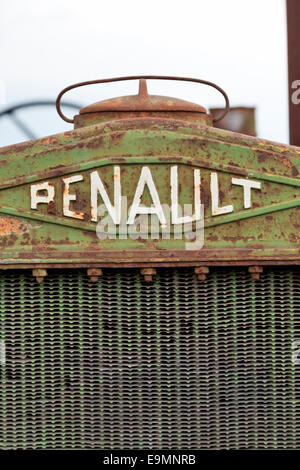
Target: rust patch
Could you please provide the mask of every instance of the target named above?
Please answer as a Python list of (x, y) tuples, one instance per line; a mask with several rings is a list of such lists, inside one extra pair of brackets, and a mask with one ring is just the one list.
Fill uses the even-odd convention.
[(27, 227), (24, 223), (17, 219), (10, 217), (0, 217), (0, 235), (3, 236), (13, 234), (22, 234), (26, 232), (27, 231)]
[(283, 158), (282, 161), (283, 165), (288, 166), (286, 167), (290, 168), (292, 167), (292, 163), (291, 162), (289, 159)]
[(289, 236), (289, 241), (292, 243), (297, 243), (298, 239), (299, 238), (295, 235), (297, 234), (291, 233)]
[(265, 153), (261, 152), (257, 152), (258, 162), (258, 163), (262, 163), (268, 160), (268, 155)]
[(56, 215), (56, 207), (54, 201), (50, 201), (47, 206), (47, 211), (49, 214)]

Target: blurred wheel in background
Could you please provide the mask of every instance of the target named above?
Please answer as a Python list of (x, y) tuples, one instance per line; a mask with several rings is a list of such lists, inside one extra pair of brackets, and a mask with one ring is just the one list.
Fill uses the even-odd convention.
[[(3, 108), (0, 112), (0, 147), (3, 146), (17, 143), (22, 141), (35, 139), (43, 136), (61, 132), (66, 130), (66, 124), (57, 119), (57, 114), (55, 104), (55, 100), (41, 100), (37, 101), (30, 101), (17, 104)], [(81, 109), (81, 105), (70, 102), (64, 102), (61, 108), (71, 108), (77, 110)]]

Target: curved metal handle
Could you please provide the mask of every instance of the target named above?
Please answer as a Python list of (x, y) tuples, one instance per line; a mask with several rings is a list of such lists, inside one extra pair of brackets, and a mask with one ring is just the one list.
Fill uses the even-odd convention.
[(77, 83), (69, 86), (63, 89), (59, 94), (56, 101), (56, 108), (59, 115), (62, 119), (69, 123), (74, 123), (74, 119), (69, 119), (62, 113), (60, 105), (61, 99), (64, 94), (72, 89), (88, 85), (103, 83), (123, 81), (132, 80), (142, 79), (151, 80), (151, 79), (164, 80), (185, 81), (198, 83), (210, 86), (214, 88), (222, 94), (225, 100), (226, 105), (223, 113), (217, 118), (213, 118), (214, 122), (220, 121), (226, 115), (229, 110), (230, 105), (229, 103), (229, 99), (225, 91), (220, 87), (212, 82), (204, 80), (194, 78), (180, 77), (169, 76), (143, 75), (138, 75), (136, 76), (132, 76), (122, 77), (103, 79), (99, 79)]

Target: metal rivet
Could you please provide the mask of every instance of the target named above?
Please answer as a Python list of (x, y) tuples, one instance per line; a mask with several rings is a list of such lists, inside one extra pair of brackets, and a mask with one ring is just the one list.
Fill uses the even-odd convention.
[(251, 275), (252, 280), (259, 280), (260, 278), (260, 276), (263, 271), (263, 267), (261, 266), (249, 266), (248, 270)]
[(46, 269), (38, 268), (32, 270), (32, 274), (36, 279), (36, 280), (39, 284), (43, 282), (44, 279), (48, 274)]
[(144, 280), (147, 282), (152, 282), (153, 280), (153, 275), (157, 274), (156, 273), (156, 269), (154, 268), (142, 268), (140, 271), (143, 276), (144, 276)]
[(94, 283), (98, 282), (99, 276), (103, 276), (101, 275), (103, 274), (102, 269), (98, 268), (90, 268), (87, 270), (87, 274), (89, 277), (91, 282)]
[(195, 267), (195, 268), (194, 272), (198, 275), (198, 279), (201, 281), (202, 281), (206, 280), (207, 276), (207, 275), (209, 272), (209, 267), (203, 266), (198, 266), (200, 267)]

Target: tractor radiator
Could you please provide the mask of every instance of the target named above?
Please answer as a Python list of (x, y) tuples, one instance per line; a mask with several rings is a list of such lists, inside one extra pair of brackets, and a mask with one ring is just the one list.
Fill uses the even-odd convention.
[(293, 343), (300, 338), (300, 271), (292, 268), (265, 269), (259, 281), (252, 281), (246, 268), (214, 268), (206, 281), (199, 281), (191, 268), (167, 269), (161, 268), (151, 284), (145, 283), (138, 270), (106, 270), (96, 285), (90, 282), (84, 270), (52, 270), (41, 285), (26, 271), (8, 271), (0, 273), (1, 366), (0, 445), (2, 449), (285, 449), (300, 447), (300, 366), (292, 361)]

